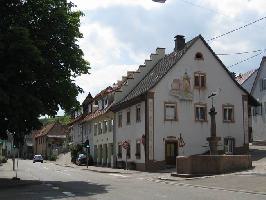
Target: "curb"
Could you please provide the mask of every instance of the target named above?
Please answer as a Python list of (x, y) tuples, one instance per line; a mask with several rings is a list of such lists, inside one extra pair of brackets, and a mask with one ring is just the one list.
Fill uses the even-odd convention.
[(85, 168), (87, 169), (81, 169), (84, 170), (88, 170), (94, 172), (108, 174), (106, 173), (117, 174), (134, 174), (132, 173), (128, 173), (124, 172), (112, 171), (114, 172), (110, 171), (103, 171), (99, 170), (89, 169)]

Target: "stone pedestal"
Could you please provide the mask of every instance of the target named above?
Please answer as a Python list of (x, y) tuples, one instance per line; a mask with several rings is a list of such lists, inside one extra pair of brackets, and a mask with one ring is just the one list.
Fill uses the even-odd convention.
[(212, 108), (210, 110), (209, 114), (211, 118), (211, 126), (210, 131), (211, 133), (211, 137), (208, 137), (207, 140), (209, 142), (210, 152), (211, 155), (217, 155), (218, 153), (218, 148), (217, 150), (218, 145), (218, 141), (222, 140), (221, 139), (221, 138), (216, 136), (216, 126), (215, 115), (218, 113), (214, 110), (216, 109), (212, 106)]
[(221, 139), (220, 137), (208, 137), (207, 140), (209, 142), (210, 152), (211, 155), (217, 155), (218, 153), (218, 147), (217, 149), (218, 143)]

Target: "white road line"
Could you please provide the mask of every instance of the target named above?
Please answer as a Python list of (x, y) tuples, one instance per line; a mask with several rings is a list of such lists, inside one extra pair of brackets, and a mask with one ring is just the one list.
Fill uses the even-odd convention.
[(117, 177), (121, 177), (126, 178), (130, 176), (126, 176), (121, 174), (107, 174), (109, 175)]
[(72, 197), (73, 197), (76, 195), (70, 192), (61, 192), (67, 196)]
[(51, 187), (53, 185), (51, 184), (44, 184), (47, 186)]
[(52, 189), (58, 190), (60, 188), (58, 187), (52, 187)]

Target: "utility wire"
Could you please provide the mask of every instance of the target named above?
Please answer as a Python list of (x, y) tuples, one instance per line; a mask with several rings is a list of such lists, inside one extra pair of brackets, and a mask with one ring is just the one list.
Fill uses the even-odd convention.
[(198, 4), (196, 4), (190, 1), (184, 0), (179, 0), (182, 1), (184, 3), (197, 7), (210, 11), (224, 16), (228, 16), (226, 15), (222, 14), (224, 13), (219, 12), (216, 10), (208, 8)]
[(257, 20), (251, 22), (243, 26), (241, 26), (237, 28), (225, 33), (218, 36), (212, 38), (206, 41), (212, 41), (219, 38), (227, 35), (236, 31), (240, 30), (256, 23), (265, 19), (266, 19), (266, 15), (265, 17), (263, 17)]
[(233, 55), (239, 55), (243, 54), (254, 53), (264, 51), (266, 51), (266, 49), (258, 49), (260, 50), (247, 51), (241, 52), (227, 53), (217, 53), (216, 55), (222, 56)]
[(240, 61), (236, 63), (231, 65), (228, 67), (226, 68), (230, 68), (242, 63), (247, 61), (257, 56), (258, 56), (264, 52), (262, 50), (261, 52), (252, 56)]

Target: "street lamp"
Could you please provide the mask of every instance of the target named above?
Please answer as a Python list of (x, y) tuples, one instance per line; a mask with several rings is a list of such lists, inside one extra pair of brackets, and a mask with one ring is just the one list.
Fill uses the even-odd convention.
[(152, 1), (160, 3), (165, 3), (166, 0), (152, 0)]

